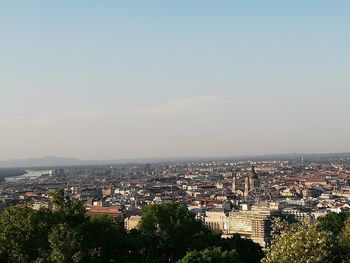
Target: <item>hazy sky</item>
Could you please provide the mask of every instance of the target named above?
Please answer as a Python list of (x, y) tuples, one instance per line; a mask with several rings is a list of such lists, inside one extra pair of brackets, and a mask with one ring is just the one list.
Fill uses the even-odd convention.
[(350, 1), (309, 0), (271, 1), (228, 0), (208, 1), (201, 0), (155, 1), (101, 1), (77, 0), (55, 1), (0, 1), (0, 159), (6, 159), (52, 155), (77, 157), (87, 159), (108, 159), (179, 156), (214, 156), (267, 153), (310, 152), (350, 152)]

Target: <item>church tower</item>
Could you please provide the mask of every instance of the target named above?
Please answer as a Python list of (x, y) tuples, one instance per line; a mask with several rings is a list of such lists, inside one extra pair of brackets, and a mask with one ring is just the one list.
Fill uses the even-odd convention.
[(251, 188), (250, 185), (250, 179), (249, 174), (246, 174), (245, 177), (245, 181), (244, 196), (246, 197), (248, 196), (248, 192), (249, 192)]
[(253, 189), (260, 186), (260, 182), (257, 174), (255, 170), (254, 166), (252, 166), (250, 176), (250, 189)]
[(237, 173), (235, 172), (233, 172), (232, 185), (232, 193), (236, 194), (237, 188)]

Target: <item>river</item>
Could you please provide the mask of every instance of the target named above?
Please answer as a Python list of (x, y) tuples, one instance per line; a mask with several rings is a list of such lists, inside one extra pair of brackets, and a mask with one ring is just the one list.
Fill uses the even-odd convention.
[(52, 170), (26, 170), (27, 173), (23, 175), (11, 177), (5, 177), (5, 182), (17, 182), (21, 180), (35, 179), (39, 177), (44, 174), (51, 174), (52, 172)]

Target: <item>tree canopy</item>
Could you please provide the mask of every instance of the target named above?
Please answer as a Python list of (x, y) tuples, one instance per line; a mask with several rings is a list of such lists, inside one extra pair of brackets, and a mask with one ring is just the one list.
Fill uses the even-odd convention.
[(259, 245), (248, 239), (243, 239), (237, 235), (222, 240), (220, 233), (214, 232), (205, 227), (201, 221), (196, 220), (195, 215), (182, 205), (171, 203), (146, 206), (143, 210), (143, 215), (138, 227), (129, 232), (125, 230), (122, 218), (115, 219), (105, 216), (87, 216), (83, 202), (66, 198), (62, 189), (52, 193), (54, 210), (45, 209), (35, 210), (26, 205), (10, 206), (0, 214), (0, 262), (12, 262), (25, 263), (29, 262), (44, 263), (102, 262), (157, 263), (225, 262), (240, 263), (259, 263), (262, 259), (266, 263), (302, 263), (307, 262), (320, 263), (327, 262), (339, 263), (350, 262), (350, 218), (348, 213), (330, 213), (316, 224), (306, 223), (300, 223), (288, 225), (285, 221), (277, 219), (274, 224), (272, 233), (274, 240), (264, 259), (264, 254)]
[(189, 250), (201, 249), (211, 245), (221, 238), (219, 235), (212, 232), (199, 221), (195, 219), (195, 215), (189, 211), (186, 207), (178, 204), (170, 203), (171, 204), (155, 205), (146, 206), (143, 210), (143, 215), (139, 226), (140, 234), (147, 239), (154, 241), (147, 243), (151, 246), (146, 250), (151, 251), (157, 251), (157, 253), (153, 255), (149, 254), (151, 262), (173, 262), (179, 259)]
[(331, 232), (334, 236), (337, 236), (342, 232), (345, 225), (346, 220), (349, 218), (349, 214), (344, 212), (339, 213), (331, 212), (332, 213), (328, 213), (325, 217), (321, 217), (319, 220), (318, 225), (317, 224), (318, 229)]
[(128, 232), (124, 229), (123, 220), (104, 216), (87, 216), (83, 203), (77, 200), (72, 200), (64, 196), (63, 191), (56, 191), (52, 193), (54, 207), (52, 211), (48, 209), (33, 210), (27, 205), (12, 206), (4, 210), (0, 216), (0, 262), (49, 262), (69, 263), (74, 262), (108, 262), (149, 263), (176, 262), (184, 258), (187, 253), (201, 255), (205, 258), (221, 258), (226, 261), (215, 261), (216, 262), (231, 262), (254, 263), (260, 262), (263, 255), (259, 246), (251, 241), (242, 239), (238, 236), (231, 239), (222, 240), (219, 233), (215, 233), (205, 227), (201, 221), (196, 220), (195, 215), (184, 206), (177, 204), (166, 204), (146, 206), (143, 211), (143, 216), (138, 228)]
[(265, 263), (288, 263), (292, 262), (299, 263), (309, 262), (318, 263), (333, 262), (333, 245), (331, 237), (331, 233), (321, 230), (321, 231), (317, 229), (316, 225), (309, 223), (304, 223), (302, 224), (293, 224), (286, 227), (279, 236), (277, 236), (263, 261)]
[(222, 249), (217, 247), (212, 248), (214, 249), (206, 249), (202, 251), (192, 251), (187, 253), (185, 257), (178, 261), (178, 263), (214, 263), (212, 262), (219, 263), (239, 263), (243, 262), (239, 259), (239, 257), (238, 253), (234, 250), (228, 251), (222, 251)]

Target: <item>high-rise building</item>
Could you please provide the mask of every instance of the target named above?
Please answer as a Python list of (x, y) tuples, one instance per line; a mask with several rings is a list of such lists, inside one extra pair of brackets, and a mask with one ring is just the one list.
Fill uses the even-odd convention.
[(255, 242), (259, 243), (261, 246), (266, 247), (270, 243), (271, 239), (271, 223), (272, 218), (280, 216), (281, 212), (280, 208), (278, 206), (267, 203), (261, 203), (245, 210), (234, 210), (230, 212), (227, 221), (227, 231), (225, 236), (229, 237), (229, 236), (234, 234), (238, 234), (244, 237), (251, 238)]

